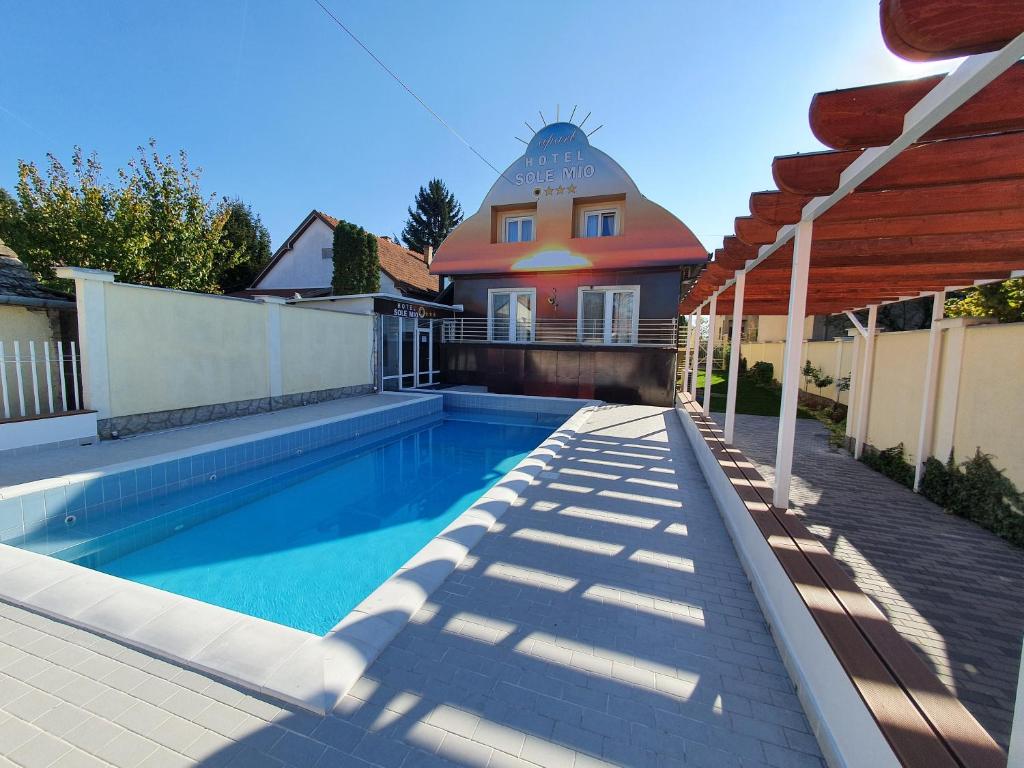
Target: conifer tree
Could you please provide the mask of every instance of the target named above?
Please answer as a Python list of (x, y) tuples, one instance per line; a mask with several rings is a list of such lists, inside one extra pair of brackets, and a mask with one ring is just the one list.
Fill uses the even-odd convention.
[(434, 178), (429, 181), (426, 188), (421, 186), (415, 198), (415, 208), (408, 208), (408, 219), (402, 233), (402, 239), (408, 249), (425, 254), (428, 246), (436, 250), (450, 233), (463, 220), (463, 213), (460, 204), (440, 179)]

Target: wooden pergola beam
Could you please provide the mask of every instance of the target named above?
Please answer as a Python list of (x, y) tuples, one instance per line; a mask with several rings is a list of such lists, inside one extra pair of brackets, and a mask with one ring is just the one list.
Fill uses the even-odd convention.
[(906, 60), (921, 61), (939, 60), (998, 50), (1024, 30), (1024, 3), (1014, 0), (882, 0), (880, 7), (880, 21), (884, 42), (892, 52)]
[[(821, 142), (834, 149), (857, 149), (865, 147), (886, 145), (901, 134), (906, 113), (942, 80), (942, 75), (925, 78), (818, 93), (812, 99), (809, 118), (812, 131)], [(923, 141), (1024, 129), (1024, 63), (1017, 63), (922, 137)]]
[[(943, 79), (942, 75), (819, 93), (812, 98), (809, 115), (812, 132), (826, 146), (839, 150), (888, 145), (902, 133), (905, 115)], [(924, 141), (1024, 129), (1024, 61), (1014, 65), (922, 137)]]
[[(913, 145), (860, 184), (859, 189), (865, 191), (906, 188), (933, 185), (1024, 178), (1024, 131), (964, 138)], [(815, 196), (831, 194), (839, 185), (842, 172), (862, 154), (857, 150), (841, 150), (776, 157), (772, 164), (773, 177), (779, 188), (794, 194)]]
[[(1024, 179), (1011, 179), (927, 187), (885, 190), (870, 192), (855, 192), (837, 204), (818, 219), (818, 223), (922, 215), (998, 210), (1024, 207)], [(793, 224), (800, 219), (802, 209), (812, 198), (807, 195), (797, 195), (782, 191), (764, 191), (753, 193), (750, 198), (749, 207), (753, 217), (775, 226)]]
[[(996, 210), (840, 221), (832, 221), (824, 217), (815, 225), (815, 241), (844, 240), (864, 240), (876, 238), (915, 237), (930, 235), (959, 235), (964, 233), (979, 234), (1001, 232), (1024, 231), (1024, 204), (1011, 208)], [(736, 237), (743, 243), (754, 246), (775, 242), (775, 229), (772, 225), (752, 217), (738, 217), (735, 221)]]

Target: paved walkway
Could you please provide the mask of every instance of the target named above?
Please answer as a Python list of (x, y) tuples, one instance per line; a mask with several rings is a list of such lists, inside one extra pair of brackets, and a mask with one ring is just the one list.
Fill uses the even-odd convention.
[[(935, 504), (854, 460), (848, 453), (829, 450), (826, 429), (817, 421), (797, 420), (793, 500), (809, 527), (823, 542), (861, 588), (874, 599), (895, 626), (950, 689), (1004, 748), (1008, 746), (1024, 630), (1024, 552), (968, 521), (945, 513)], [(768, 480), (773, 479), (777, 418), (738, 415), (735, 442)]]
[(416, 397), (397, 393), (385, 393), (343, 398), (321, 403), (149, 433), (117, 440), (106, 440), (93, 445), (54, 449), (4, 456), (0, 462), (0, 489), (6, 486), (99, 468), (118, 463), (139, 460), (164, 453), (182, 450), (213, 442), (244, 437), (265, 431), (292, 427), (316, 420), (337, 417), (363, 410), (380, 407)]
[(19, 766), (282, 766), (551, 766), (581, 768), (598, 765), (739, 767), (822, 766), (819, 751), (718, 513), (673, 411), (659, 408), (604, 406), (591, 418), (578, 438), (521, 497), (379, 658), (331, 717), (318, 717), (284, 708), (76, 629), (0, 603), (0, 751)]

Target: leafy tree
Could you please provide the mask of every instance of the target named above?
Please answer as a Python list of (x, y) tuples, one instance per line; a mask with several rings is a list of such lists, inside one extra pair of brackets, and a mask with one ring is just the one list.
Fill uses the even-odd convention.
[(0, 235), (46, 285), (68, 288), (55, 278), (55, 268), (61, 264), (115, 271), (120, 281), (197, 291), (216, 291), (215, 265), (226, 248), (221, 236), (228, 216), (227, 207), (215, 205), (212, 197), (204, 197), (199, 188), (200, 169), (191, 169), (184, 151), (179, 152), (177, 162), (169, 156), (160, 157), (152, 138), (146, 147), (138, 147), (138, 155), (116, 173), (117, 183), (105, 182), (97, 155), (85, 156), (79, 147), (74, 148), (70, 171), (51, 153), (45, 176), (34, 163), (20, 162), (16, 202), (9, 194), (0, 200)]
[(242, 290), (249, 287), (271, 258), (271, 246), (269, 232), (251, 206), (236, 198), (225, 203), (228, 216), (223, 229), (223, 238), (225, 249), (220, 262), (215, 267), (217, 271), (216, 278), (221, 290), (228, 293)]
[(945, 306), (946, 315), (952, 317), (994, 317), (1000, 322), (1024, 322), (1024, 279), (1018, 278), (997, 283), (989, 284), (967, 290), (961, 297), (948, 299)]
[(378, 253), (378, 240), (375, 235), (354, 224), (340, 220), (334, 231), (333, 244), (333, 255), (334, 271), (332, 281), (332, 292), (338, 295), (367, 293), (374, 293), (380, 291), (380, 265)]
[(402, 238), (407, 248), (425, 255), (428, 245), (436, 250), (450, 233), (463, 220), (463, 213), (460, 204), (440, 179), (430, 179), (426, 188), (421, 186), (415, 198), (415, 209), (409, 208), (407, 221), (402, 233)]

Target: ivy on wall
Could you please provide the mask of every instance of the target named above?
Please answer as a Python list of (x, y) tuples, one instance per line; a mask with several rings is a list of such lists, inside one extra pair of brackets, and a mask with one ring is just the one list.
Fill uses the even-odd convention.
[(333, 265), (332, 292), (336, 295), (374, 293), (380, 291), (380, 265), (378, 253), (378, 238), (357, 225), (340, 220), (334, 231), (333, 242)]

